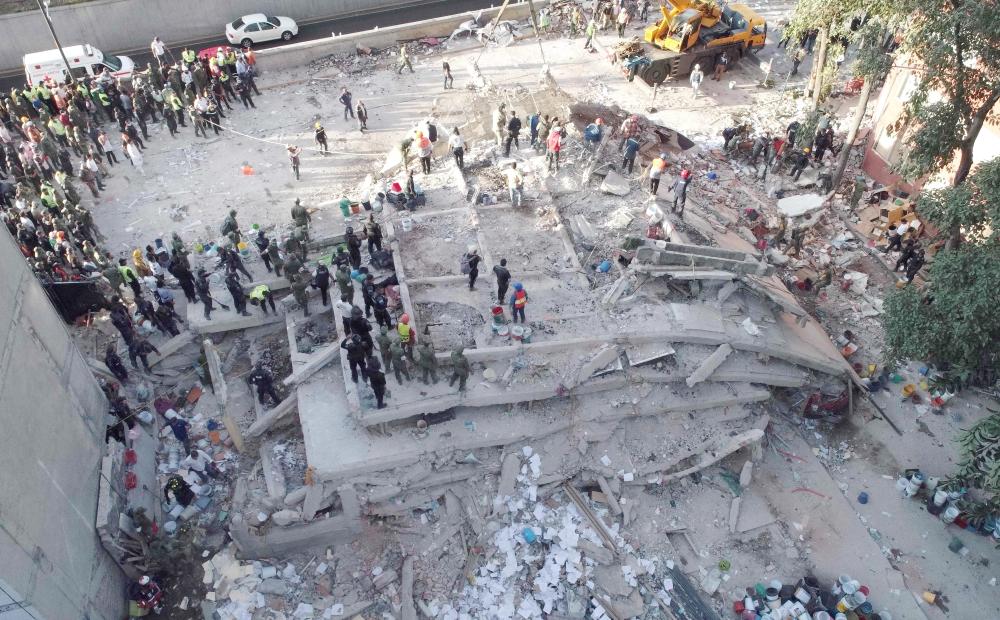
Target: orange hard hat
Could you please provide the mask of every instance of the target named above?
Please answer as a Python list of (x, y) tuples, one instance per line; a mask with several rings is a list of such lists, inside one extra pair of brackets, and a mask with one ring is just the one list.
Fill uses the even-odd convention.
[(408, 324), (410, 319), (409, 314), (403, 313), (400, 318), (400, 322), (404, 324)]

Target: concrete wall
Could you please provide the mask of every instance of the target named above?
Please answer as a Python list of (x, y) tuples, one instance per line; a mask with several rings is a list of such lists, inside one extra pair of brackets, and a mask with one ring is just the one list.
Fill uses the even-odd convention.
[[(463, 14), (441, 17), (382, 28), (281, 46), (257, 51), (258, 65), (263, 71), (278, 70), (301, 65), (318, 58), (332, 54), (339, 54), (356, 51), (358, 45), (373, 48), (382, 48), (394, 46), (400, 41), (407, 41), (428, 37), (447, 37), (461, 24), (469, 19), (468, 14)], [(530, 12), (529, 6), (525, 1), (518, 4), (512, 4), (505, 10), (503, 20), (517, 20), (527, 18)], [(500, 12), (499, 7), (482, 11), (484, 18), (493, 19)], [(548, 3), (543, 0), (536, 3), (536, 10)]]
[[(90, 3), (51, 8), (50, 14), (61, 42), (64, 46), (89, 43), (108, 53), (126, 53), (139, 49), (146, 50), (155, 35), (169, 45), (191, 40), (214, 39), (224, 43), (225, 24), (244, 14), (261, 12), (288, 16), (300, 23), (323, 18), (344, 17), (371, 11), (384, 11), (397, 7), (415, 4), (415, 0), (98, 0)], [(22, 65), (21, 58), (25, 53), (50, 49), (54, 46), (43, 17), (35, 11), (0, 16), (0, 31), (3, 35), (3, 42), (0, 46), (0, 71), (19, 69)]]
[(99, 474), (104, 447), (106, 400), (61, 320), (8, 234), (0, 235), (0, 430), (0, 577), (44, 617), (53, 620), (67, 618), (114, 618), (124, 616), (124, 582), (120, 571), (101, 546), (95, 528)]

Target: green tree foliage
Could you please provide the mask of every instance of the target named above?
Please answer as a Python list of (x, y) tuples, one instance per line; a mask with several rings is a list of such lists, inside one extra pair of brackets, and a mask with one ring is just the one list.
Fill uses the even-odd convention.
[(960, 229), (965, 237), (977, 241), (983, 241), (1000, 239), (1000, 157), (978, 165), (965, 182), (958, 186), (923, 192), (919, 198), (917, 208), (922, 217), (939, 229), (944, 230)]
[(961, 184), (971, 171), (973, 146), (987, 120), (997, 120), (996, 107), (1000, 97), (1000, 11), (998, 0), (898, 0), (904, 15), (908, 15), (903, 48), (911, 65), (917, 67), (918, 82), (898, 127), (911, 127), (906, 136), (908, 152), (899, 169), (907, 178), (916, 179), (941, 171), (953, 162), (956, 151), (960, 153), (960, 160), (952, 181), (953, 186)]
[(1000, 291), (996, 284), (1000, 279), (1000, 241), (993, 239), (982, 243), (967, 244), (957, 249), (939, 251), (930, 267), (931, 290), (922, 292), (912, 285), (889, 294), (886, 300), (884, 321), (886, 362), (893, 364), (909, 359), (927, 360), (937, 364), (949, 364), (956, 378), (977, 372), (983, 368), (995, 366), (1000, 350)]

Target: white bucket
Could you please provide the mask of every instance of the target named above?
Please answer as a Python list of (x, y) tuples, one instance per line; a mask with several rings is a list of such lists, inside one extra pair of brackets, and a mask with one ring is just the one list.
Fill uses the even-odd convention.
[(915, 475), (913, 479), (912, 477), (908, 482), (907, 487), (903, 493), (908, 497), (912, 497), (916, 495), (919, 491), (922, 485), (923, 480), (917, 479)]
[(147, 410), (143, 410), (136, 415), (143, 424), (152, 424), (154, 418), (152, 414)]
[(803, 604), (808, 604), (812, 597), (808, 591), (801, 587), (798, 587), (794, 593), (795, 598)]
[(934, 505), (939, 507), (944, 505), (948, 499), (948, 492), (939, 489), (934, 492), (933, 501)]
[(413, 222), (412, 218), (408, 217), (402, 217), (401, 220), (401, 227), (404, 232), (408, 232), (412, 231), (413, 227)]
[(177, 522), (172, 520), (164, 523), (163, 528), (168, 535), (172, 535), (176, 532), (177, 528)]
[(941, 520), (947, 523), (952, 523), (957, 518), (960, 513), (959, 509), (953, 505), (949, 505), (941, 514)]

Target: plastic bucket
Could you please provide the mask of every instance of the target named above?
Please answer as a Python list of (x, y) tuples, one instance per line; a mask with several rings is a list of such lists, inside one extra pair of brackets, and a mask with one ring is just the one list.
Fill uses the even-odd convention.
[(940, 519), (946, 523), (950, 523), (954, 522), (959, 515), (961, 511), (956, 507), (952, 505), (946, 508), (942, 513)]
[(502, 325), (497, 328), (497, 335), (501, 337), (506, 338), (510, 336), (510, 326), (506, 325)]
[(533, 332), (532, 328), (528, 327), (523, 327), (522, 342), (525, 343), (530, 343)]
[(510, 328), (510, 333), (512, 340), (517, 341), (522, 341), (524, 333), (524, 327), (517, 325), (515, 325)]

